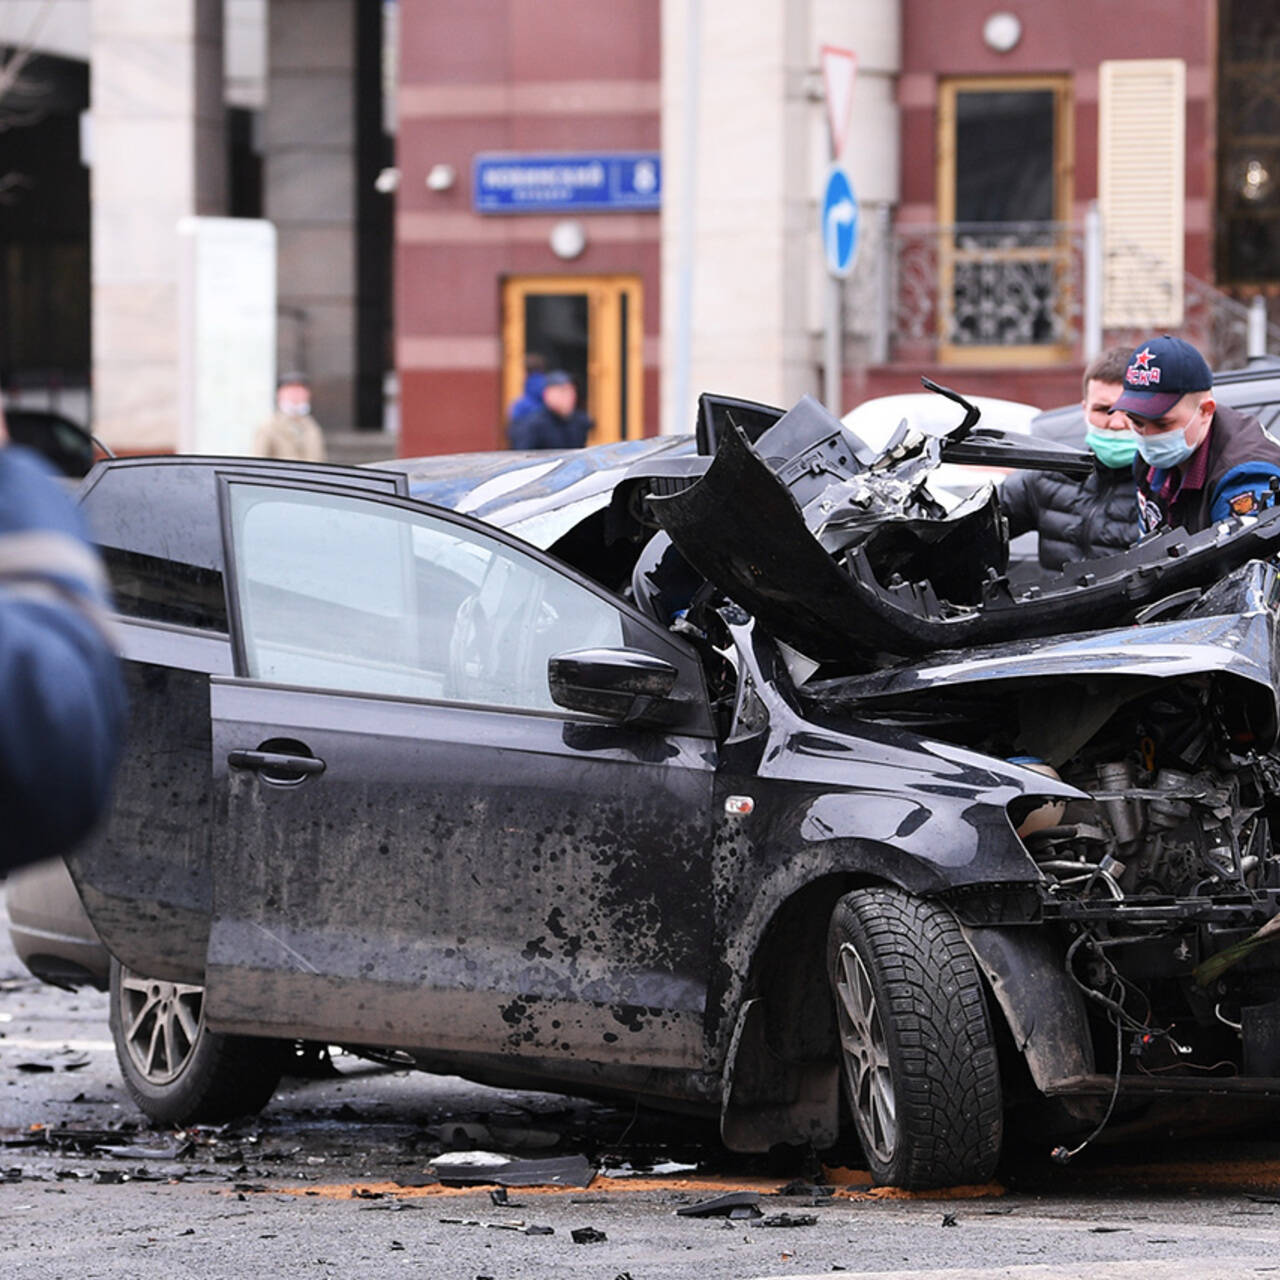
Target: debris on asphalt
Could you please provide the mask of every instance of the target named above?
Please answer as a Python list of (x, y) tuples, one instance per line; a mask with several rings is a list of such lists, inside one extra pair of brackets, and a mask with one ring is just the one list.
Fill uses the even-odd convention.
[(794, 1179), (772, 1194), (781, 1197), (801, 1197), (819, 1199), (832, 1197), (834, 1193), (834, 1186), (823, 1183), (813, 1183), (803, 1179)]
[(796, 1199), (810, 1207), (828, 1207), (833, 1201), (835, 1193), (835, 1186), (820, 1182), (812, 1182), (805, 1179), (796, 1179), (773, 1193), (775, 1196)]
[(758, 1208), (759, 1194), (751, 1191), (739, 1191), (724, 1194), (692, 1204), (682, 1206), (675, 1211), (677, 1216), (698, 1217), (724, 1216), (735, 1219), (754, 1219), (762, 1217), (762, 1211)]
[(120, 1143), (121, 1139), (132, 1137), (136, 1132), (136, 1126), (130, 1125), (118, 1129), (51, 1127), (42, 1130), (42, 1141), (52, 1146), (71, 1147), (87, 1151)]
[(614, 1178), (648, 1177), (697, 1172), (699, 1165), (695, 1163), (682, 1162), (669, 1160), (650, 1164), (621, 1161), (616, 1164), (604, 1164), (598, 1171), (601, 1177)]
[(602, 1243), (607, 1241), (607, 1235), (603, 1232), (589, 1226), (571, 1230), (571, 1238), (575, 1244), (583, 1244)]
[(956, 1214), (952, 1213), (944, 1213), (940, 1225), (943, 1227), (954, 1227), (958, 1226), (958, 1219)]
[(794, 1228), (814, 1226), (818, 1221), (817, 1216), (812, 1214), (794, 1214), (787, 1212), (782, 1212), (764, 1217), (754, 1225), (761, 1227), (782, 1228)]
[[(470, 1227), (483, 1227), (487, 1229), (515, 1231), (528, 1236), (555, 1235), (554, 1227), (537, 1224), (529, 1224), (522, 1221), (481, 1223), (478, 1219), (470, 1218), (442, 1217), (437, 1220), (442, 1224)], [(602, 1240), (606, 1238), (602, 1233), (598, 1236)], [(591, 1231), (591, 1227), (580, 1230)]]
[(89, 1065), (91, 1058), (89, 1054), (73, 1050), (69, 1047), (56, 1051), (46, 1058), (26, 1060), (13, 1064), (13, 1069), (19, 1072), (28, 1074), (37, 1073), (50, 1073), (60, 1070), (69, 1072), (79, 1070)]
[(91, 1149), (97, 1154), (102, 1154), (119, 1159), (164, 1160), (178, 1160), (190, 1155), (194, 1150), (194, 1143), (177, 1143), (159, 1147), (149, 1147), (137, 1144), (120, 1145), (98, 1144)]
[(491, 1202), (496, 1206), (511, 1208), (521, 1208), (525, 1206), (515, 1201), (510, 1200), (506, 1187), (499, 1186), (491, 1189), (489, 1192)]
[(435, 1158), (428, 1166), (443, 1185), (473, 1185), (491, 1183), (507, 1186), (525, 1187), (544, 1185), (587, 1187), (594, 1177), (594, 1169), (584, 1156), (533, 1158), (518, 1158), (487, 1151), (449, 1152)]

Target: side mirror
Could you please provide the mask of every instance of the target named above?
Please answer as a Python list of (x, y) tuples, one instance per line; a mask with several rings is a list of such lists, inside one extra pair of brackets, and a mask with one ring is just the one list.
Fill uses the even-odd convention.
[(567, 709), (602, 716), (616, 723), (665, 725), (680, 720), (684, 702), (671, 696), (677, 680), (677, 669), (670, 663), (641, 650), (600, 648), (570, 651), (553, 656), (548, 660), (548, 675), (551, 697), (556, 704)]

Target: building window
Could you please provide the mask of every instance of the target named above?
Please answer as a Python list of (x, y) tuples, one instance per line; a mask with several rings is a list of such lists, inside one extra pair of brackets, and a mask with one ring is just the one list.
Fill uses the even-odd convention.
[(1219, 66), (1217, 100), (1218, 124), (1217, 272), (1220, 284), (1254, 284), (1280, 281), (1280, 8), (1250, 0), (1219, 0)]
[(939, 121), (940, 356), (955, 363), (1070, 359), (1069, 307), (1070, 245), (1070, 110), (1066, 78), (950, 80), (941, 85)]

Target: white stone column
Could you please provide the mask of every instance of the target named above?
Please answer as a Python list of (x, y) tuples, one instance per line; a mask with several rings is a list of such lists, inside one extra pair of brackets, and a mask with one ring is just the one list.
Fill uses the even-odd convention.
[(354, 428), (357, 351), (356, 111), (357, 75), (357, 0), (270, 0), (268, 22), (268, 77), (265, 140), (264, 213), (276, 226), (278, 238), (278, 363), (281, 371), (299, 368), (310, 377), (315, 416), (328, 431)]
[[(773, 403), (787, 403), (802, 391), (815, 389), (806, 361), (804, 321), (805, 278), (793, 243), (799, 238), (808, 191), (803, 129), (802, 103), (810, 0), (753, 0), (748, 21), (738, 0), (700, 0), (694, 8), (700, 31), (690, 30), (690, 0), (670, 0), (662, 6), (663, 215), (663, 369), (668, 372), (678, 365), (677, 334), (690, 331), (688, 404), (674, 405), (678, 380), (666, 377), (663, 431), (691, 430), (694, 401), (701, 390), (714, 390)], [(686, 60), (692, 37), (700, 49), (693, 85), (698, 96), (696, 137), (686, 131)], [(692, 225), (681, 216), (689, 180), (696, 184)], [(691, 326), (681, 325), (676, 309), (691, 292)], [(679, 273), (687, 261), (692, 263), (691, 289), (682, 290)], [(688, 145), (697, 153), (689, 164)]]
[[(898, 63), (899, 0), (729, 0), (665, 0), (662, 6), (663, 310), (664, 431), (689, 431), (697, 393), (712, 390), (788, 406), (803, 393), (820, 393), (818, 359), (825, 277), (818, 231), (818, 203), (828, 159), (819, 51), (823, 42), (853, 49), (860, 59), (846, 158), (860, 201), (883, 202), (897, 198), (897, 122), (892, 90)], [(690, 12), (697, 16), (696, 126), (693, 163), (688, 163), (686, 64), (691, 35)], [(676, 404), (679, 334), (691, 330), (687, 404)], [(683, 217), (687, 183), (696, 183), (693, 218)], [(692, 325), (683, 326), (679, 309), (692, 292)], [(681, 270), (692, 261), (692, 290), (682, 290)]]
[(223, 113), (222, 0), (91, 0), (91, 158), (94, 430), (113, 448), (128, 451), (163, 451), (176, 447), (179, 397), (178, 221), (186, 215), (223, 213), (226, 183)]

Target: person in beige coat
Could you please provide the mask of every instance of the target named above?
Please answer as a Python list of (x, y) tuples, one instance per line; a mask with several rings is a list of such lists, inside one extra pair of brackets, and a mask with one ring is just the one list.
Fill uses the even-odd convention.
[(272, 417), (260, 425), (255, 433), (253, 444), (253, 455), (268, 458), (307, 461), (325, 461), (326, 453), (323, 433), (310, 411), (310, 389), (305, 375), (290, 372), (279, 380), (276, 398), (276, 410)]

